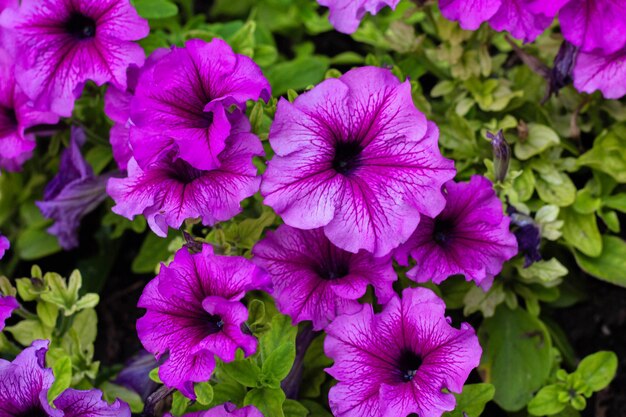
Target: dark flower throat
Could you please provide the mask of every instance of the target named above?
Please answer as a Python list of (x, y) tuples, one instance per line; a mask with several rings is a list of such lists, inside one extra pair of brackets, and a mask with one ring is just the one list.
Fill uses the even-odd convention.
[(209, 315), (208, 323), (209, 329), (209, 334), (213, 334), (218, 333), (222, 329), (224, 325), (224, 321), (220, 315)]
[(408, 349), (404, 349), (401, 353), (398, 363), (398, 367), (403, 381), (408, 382), (413, 380), (423, 362), (423, 360), (421, 356)]
[(39, 407), (35, 407), (18, 414), (14, 417), (49, 417), (47, 413)]
[(335, 153), (332, 162), (332, 168), (338, 173), (344, 175), (350, 174), (352, 172), (361, 165), (361, 153), (364, 149), (358, 141), (337, 141), (335, 148)]
[(95, 37), (96, 33), (96, 24), (95, 20), (89, 17), (79, 13), (72, 13), (66, 23), (66, 29), (69, 34), (75, 38), (83, 40)]
[(449, 242), (453, 228), (454, 227), (453, 223), (447, 220), (443, 219), (436, 219), (434, 224), (433, 237), (434, 241), (440, 245), (445, 246)]

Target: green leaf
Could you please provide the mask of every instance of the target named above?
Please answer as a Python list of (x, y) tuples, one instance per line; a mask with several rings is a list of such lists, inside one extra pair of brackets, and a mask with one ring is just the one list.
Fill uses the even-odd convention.
[(476, 384), (470, 384), (463, 387), (462, 393), (455, 395), (457, 402), (455, 409), (450, 412), (444, 413), (443, 417), (479, 417), (483, 411), (486, 404), (493, 399), (495, 393), (495, 389), (493, 385), (484, 383), (480, 383)]
[(178, 15), (178, 9), (177, 5), (169, 0), (134, 0), (134, 4), (139, 15), (147, 19), (158, 19), (172, 17)]
[(42, 302), (38, 302), (36, 307), (37, 315), (43, 325), (51, 329), (55, 327), (59, 311), (58, 307), (52, 303)]
[(261, 374), (261, 370), (257, 364), (250, 358), (238, 359), (232, 362), (225, 363), (221, 366), (225, 373), (239, 383), (247, 387), (258, 387)]
[(317, 56), (312, 56), (300, 57), (292, 61), (275, 64), (266, 71), (266, 75), (272, 86), (273, 94), (277, 96), (285, 94), (290, 89), (301, 90), (311, 85), (315, 85), (324, 79), (324, 76), (330, 65), (328, 57), (315, 55)]
[(576, 198), (576, 188), (569, 176), (563, 172), (555, 171), (549, 177), (540, 175), (536, 180), (535, 186), (541, 200), (549, 204), (554, 204), (560, 207), (568, 206), (574, 203)]
[(542, 285), (551, 287), (557, 285), (561, 282), (561, 278), (567, 275), (568, 271), (555, 257), (547, 261), (539, 261), (526, 268), (521, 267), (521, 264), (518, 268), (518, 272), (522, 278), (523, 278), (528, 282), (533, 282), (542, 284)]
[(578, 252), (574, 253), (576, 261), (583, 270), (599, 279), (624, 287), (626, 287), (626, 241), (614, 236), (602, 235), (602, 251), (598, 257), (591, 257)]
[(131, 267), (131, 271), (136, 274), (153, 273), (160, 262), (165, 261), (170, 256), (169, 245), (171, 240), (167, 238), (161, 238), (150, 232), (146, 237), (137, 256), (133, 261)]
[(71, 329), (75, 332), (82, 348), (92, 345), (95, 341), (97, 334), (97, 330), (98, 320), (97, 315), (94, 309), (90, 308), (81, 311), (74, 316)]
[(543, 387), (528, 404), (528, 411), (531, 415), (538, 416), (543, 416), (556, 414), (560, 412), (565, 408), (567, 404), (560, 401), (558, 397), (560, 393), (565, 391), (565, 386), (553, 384)]
[(605, 197), (602, 202), (606, 207), (619, 211), (626, 214), (626, 193), (620, 193), (607, 197)]
[(560, 142), (559, 136), (554, 130), (547, 126), (539, 124), (531, 123), (528, 126), (528, 136), (523, 140), (519, 139), (514, 148), (515, 156), (521, 160), (526, 160), (541, 153), (552, 146), (558, 145)]
[(56, 253), (61, 250), (56, 237), (47, 233), (45, 230), (39, 229), (27, 229), (18, 236), (16, 244), (17, 252), (21, 259), (28, 261), (36, 260)]
[(196, 395), (198, 402), (203, 405), (209, 405), (213, 400), (214, 395), (213, 388), (211, 384), (207, 382), (202, 382), (204, 383), (199, 383), (195, 384), (194, 391)]
[(578, 158), (577, 164), (580, 166), (587, 166), (610, 175), (616, 180), (621, 183), (626, 183), (626, 122), (613, 127), (612, 129), (604, 133), (595, 139), (592, 149), (587, 152)]
[(49, 402), (53, 401), (53, 400), (70, 386), (72, 378), (72, 364), (70, 356), (66, 356), (56, 361), (56, 362), (52, 368), (55, 380), (49, 390), (47, 396)]
[(567, 243), (573, 246), (587, 256), (596, 257), (602, 253), (603, 247), (602, 237), (597, 226), (596, 216), (593, 214), (581, 214), (570, 208), (563, 208), (560, 213), (560, 219), (565, 222), (562, 229), (563, 237)]
[(261, 354), (264, 361), (277, 349), (286, 344), (290, 343), (295, 345), (295, 341), (297, 333), (297, 327), (292, 325), (290, 317), (281, 314), (277, 314), (272, 318), (270, 331), (263, 334), (260, 339)]
[(309, 410), (305, 406), (301, 404), (297, 401), (288, 399), (283, 403), (283, 412), (286, 417), (307, 417), (309, 414)]
[(599, 391), (607, 387), (615, 376), (618, 364), (618, 360), (615, 353), (608, 351), (600, 351), (585, 357), (580, 363), (575, 373), (580, 376), (588, 388), (594, 391)]
[(496, 282), (490, 289), (489, 291), (485, 292), (480, 288), (475, 286), (471, 287), (464, 298), (464, 302), (465, 306), (463, 312), (465, 316), (467, 316), (480, 310), (484, 317), (490, 317), (494, 315), (497, 306), (501, 304), (505, 299), (505, 293), (501, 282)]
[(142, 399), (137, 393), (119, 385), (108, 382), (103, 382), (98, 388), (102, 390), (104, 395), (103, 396), (106, 401), (111, 402), (115, 401), (116, 399), (120, 399), (128, 404), (129, 404), (132, 413), (142, 413), (144, 406)]
[(175, 391), (173, 395), (172, 403), (171, 412), (174, 416), (181, 416), (187, 409), (189, 405), (190, 400), (180, 393), (180, 391)]
[(16, 341), (25, 346), (29, 346), (34, 340), (41, 339), (51, 339), (51, 331), (45, 328), (39, 320), (22, 320), (15, 325), (10, 327), (6, 327), (5, 330), (12, 334)]
[(98, 294), (92, 293), (88, 293), (77, 301), (75, 305), (77, 310), (78, 311), (90, 308), (94, 308), (99, 302), (100, 299)]
[(254, 405), (265, 416), (280, 417), (284, 417), (283, 404), (286, 398), (284, 393), (281, 388), (276, 389), (270, 388), (256, 388), (249, 391), (246, 395), (244, 401), (244, 405)]
[(485, 320), (479, 330), (479, 336), (483, 350), (483, 354), (479, 370), (485, 382), (493, 384), (496, 390), (494, 400), (502, 408), (507, 411), (518, 411), (528, 404), (536, 390), (543, 386), (549, 376), (553, 360), (551, 339), (545, 325), (538, 319), (521, 308), (513, 310), (502, 304), (496, 311), (494, 316)]
[(295, 343), (288, 342), (281, 345), (273, 351), (271, 353), (264, 361), (262, 367), (262, 373), (265, 380), (269, 380), (275, 382), (275, 387), (279, 387), (281, 382), (288, 374), (292, 368), (296, 353)]

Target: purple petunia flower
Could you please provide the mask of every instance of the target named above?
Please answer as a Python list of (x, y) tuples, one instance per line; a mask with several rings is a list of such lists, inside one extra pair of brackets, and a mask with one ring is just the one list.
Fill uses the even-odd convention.
[(269, 278), (260, 268), (244, 258), (214, 255), (211, 245), (204, 245), (201, 252), (193, 255), (184, 247), (177, 252), (173, 261), (169, 266), (162, 265), (159, 274), (145, 288), (137, 306), (148, 311), (137, 323), (138, 336), (145, 348), (159, 358), (167, 352), (170, 356), (159, 369), (159, 376), (166, 386), (178, 388), (187, 397), (195, 399), (193, 383), (209, 380), (215, 366), (215, 355), (224, 361), (234, 361), (236, 349), (241, 348), (248, 357), (256, 351), (257, 342), (255, 338), (242, 332), (242, 326), (248, 317), (247, 309), (240, 301), (247, 291), (265, 289), (270, 285)]
[[(247, 100), (257, 100), (261, 98), (267, 101), (271, 97), (270, 86), (257, 65), (248, 57), (234, 53), (228, 44), (218, 38), (208, 43), (198, 39), (188, 41), (183, 49), (175, 47), (142, 74), (131, 104), (131, 143), (134, 156), (140, 167), (145, 168), (166, 148), (174, 148), (180, 158), (196, 169), (211, 170), (220, 167), (221, 161), (219, 155), (226, 147), (226, 139), (230, 136), (233, 123), (230, 107), (235, 105), (235, 119), (239, 118)], [(154, 141), (155, 136), (166, 139)]]
[[(544, 30), (550, 26), (560, 7), (555, 5), (555, 1), (533, 0), (440, 0), (439, 4), (443, 15), (448, 19), (458, 21), (463, 29), (470, 30), (476, 30), (484, 22), (488, 21), (491, 27), (498, 31), (508, 31), (515, 38), (530, 42), (536, 39)], [(546, 3), (552, 3), (548, 7)]]
[[(208, 410), (186, 414), (182, 417), (263, 417), (262, 413), (255, 407), (251, 405), (238, 409), (233, 403), (224, 403)], [(166, 417), (172, 417), (172, 414), (166, 414)]]
[(241, 210), (240, 201), (258, 192), (260, 179), (257, 175), (257, 169), (252, 162), (253, 156), (263, 155), (263, 148), (258, 138), (254, 135), (246, 132), (250, 127), (246, 119), (241, 117), (235, 132), (226, 140), (226, 147), (218, 157), (220, 168), (204, 171), (195, 168), (185, 161), (177, 157), (174, 150), (160, 154), (157, 160), (143, 170), (133, 158), (128, 162), (128, 178), (111, 178), (107, 186), (107, 192), (118, 204), (112, 208), (114, 212), (130, 219), (139, 214), (144, 214), (153, 232), (162, 237), (167, 236), (168, 227), (177, 228), (188, 218), (200, 218), (204, 225), (210, 225), (230, 219)]
[(390, 255), (380, 258), (375, 258), (365, 250), (355, 254), (336, 248), (326, 237), (321, 229), (307, 230), (299, 230), (283, 224), (275, 232), (269, 232), (264, 240), (257, 243), (253, 249), (254, 261), (268, 271), (272, 279), (273, 287), (273, 295), (280, 311), (292, 317), (294, 324), (307, 320), (312, 320), (314, 330), (321, 330), (338, 315), (344, 313), (354, 313), (360, 309), (358, 299), (364, 295), (369, 284), (373, 285), (379, 301), (384, 304), (394, 295), (392, 284), (397, 278), (392, 266)]
[(297, 98), (293, 104), (284, 99), (279, 102), (274, 122), (270, 131), (270, 142), (276, 154), (264, 175), (261, 190), (265, 203), (274, 209), (288, 225), (302, 229), (324, 228), (324, 233), (335, 246), (354, 253), (364, 249), (379, 257), (385, 255), (409, 237), (417, 225), (421, 214), (433, 217), (443, 209), (445, 200), (441, 192), (441, 185), (454, 176), (453, 162), (442, 157), (437, 146), (438, 130), (434, 123), (430, 123), (413, 105), (410, 82), (401, 83), (389, 70), (371, 67), (353, 69), (338, 79), (329, 79)]
[(618, 99), (626, 95), (626, 47), (615, 53), (608, 55), (604, 55), (600, 53), (592, 53), (580, 52), (577, 57), (573, 72), (574, 85), (578, 91), (592, 93), (597, 90), (601, 91), (605, 98), (612, 99)]
[(49, 124), (58, 122), (58, 116), (52, 113), (36, 111), (30, 106), (28, 98), (16, 84), (13, 58), (5, 51), (0, 48), (0, 169), (15, 171), (20, 169), (23, 162), (29, 158), (36, 145), (34, 134), (26, 133), (27, 128), (40, 124)]
[(383, 7), (388, 6), (395, 9), (400, 0), (317, 0), (320, 5), (328, 7), (330, 11), (329, 19), (334, 28), (340, 32), (348, 34), (354, 33), (357, 29), (361, 21), (367, 12), (375, 16)]
[(11, 362), (0, 359), (0, 415), (4, 417), (22, 417), (26, 416), (49, 417), (131, 417), (130, 409), (127, 404), (118, 400), (110, 405), (102, 400), (102, 394), (99, 390), (81, 391), (70, 389), (65, 390), (54, 402), (55, 409), (48, 404), (47, 394), (54, 381), (54, 376), (51, 369), (45, 367), (45, 358), (50, 341), (38, 340), (33, 342), (31, 346), (25, 349)]
[(503, 213), (502, 204), (494, 192), (491, 182), (484, 177), (475, 175), (466, 183), (449, 182), (445, 185), (447, 202), (445, 208), (435, 219), (423, 218), (411, 238), (397, 249), (394, 255), (400, 264), (407, 266), (409, 254), (417, 261), (417, 266), (408, 272), (407, 276), (417, 282), (432, 282), (439, 284), (453, 274), (464, 274), (468, 281), (473, 281), (486, 291), (491, 286), (494, 277), (501, 271), (503, 263), (517, 254), (518, 249), (515, 236), (509, 230), (510, 218)]
[(326, 328), (325, 351), (335, 364), (325, 371), (338, 380), (338, 384), (332, 387), (329, 394), (329, 404), (334, 415), (345, 417), (390, 417), (405, 416), (415, 413), (421, 417), (440, 417), (443, 412), (453, 410), (455, 405), (454, 393), (460, 393), (469, 374), (479, 363), (482, 352), (474, 331), (468, 323), (462, 323), (460, 329), (453, 328), (445, 316), (445, 303), (430, 290), (424, 288), (404, 289), (401, 300), (396, 296), (386, 305), (381, 313), (375, 315), (371, 305), (367, 304), (357, 314), (340, 316)]
[(57, 237), (60, 245), (67, 250), (78, 247), (78, 231), (82, 218), (96, 208), (107, 197), (105, 192), (107, 177), (103, 176), (95, 176), (91, 168), (80, 153), (80, 149), (86, 139), (82, 129), (73, 127), (72, 130), (69, 148), (64, 151), (61, 157), (59, 172), (47, 186), (44, 191), (44, 200), (35, 202), (44, 216), (55, 220), (55, 224), (47, 230)]
[(138, 84), (139, 78), (141, 74), (153, 66), (160, 58), (169, 53), (168, 49), (161, 48), (154, 51), (146, 61), (142, 68), (132, 64), (127, 71), (127, 86), (126, 90), (121, 90), (112, 85), (107, 90), (105, 97), (105, 103), (104, 110), (106, 115), (114, 122), (114, 126), (110, 129), (110, 142), (112, 146), (114, 159), (121, 170), (126, 170), (128, 162), (132, 156), (132, 152), (129, 141), (130, 129), (130, 116), (131, 102)]
[(2, 296), (0, 293), (0, 333), (4, 329), (5, 325), (5, 321), (11, 316), (12, 312), (20, 307), (20, 305), (16, 298), (12, 296)]
[(109, 82), (122, 90), (126, 89), (126, 70), (130, 64), (143, 65), (144, 53), (140, 46), (132, 42), (148, 35), (149, 29), (147, 21), (139, 17), (129, 0), (85, 0), (77, 1), (55, 0), (22, 0), (19, 12), (13, 16), (5, 14), (4, 23), (14, 28), (19, 51), (17, 63), (17, 78), (20, 85), (38, 107), (49, 109), (63, 116), (70, 116), (76, 98), (80, 96), (84, 84), (90, 79), (99, 85)]

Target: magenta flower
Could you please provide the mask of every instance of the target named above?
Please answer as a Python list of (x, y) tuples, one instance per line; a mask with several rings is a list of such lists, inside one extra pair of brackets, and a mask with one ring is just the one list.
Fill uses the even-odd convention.
[(365, 250), (355, 254), (336, 248), (326, 237), (321, 229), (307, 230), (300, 230), (283, 224), (274, 232), (268, 232), (267, 237), (253, 247), (254, 261), (270, 273), (273, 285), (273, 296), (280, 311), (292, 317), (294, 324), (307, 320), (312, 320), (314, 330), (321, 330), (339, 314), (356, 312), (361, 308), (358, 299), (364, 295), (369, 284), (375, 288), (379, 303), (385, 303), (395, 294), (391, 285), (397, 278), (392, 266), (390, 255), (380, 258), (375, 258)]
[(590, 53), (580, 52), (577, 57), (576, 63), (573, 70), (574, 85), (576, 89), (582, 92), (592, 93), (597, 90), (601, 91), (605, 98), (612, 99), (618, 99), (626, 95), (626, 47), (614, 54), (604, 55), (600, 53)]
[(17, 63), (17, 78), (20, 85), (38, 107), (49, 109), (63, 116), (70, 116), (75, 99), (79, 97), (85, 83), (90, 80), (99, 85), (109, 82), (122, 90), (126, 88), (126, 70), (130, 64), (143, 65), (144, 53), (140, 46), (132, 42), (148, 35), (149, 29), (147, 21), (139, 17), (129, 0), (85, 0), (77, 1), (55, 0), (22, 0), (19, 13), (11, 18), (9, 24), (14, 27), (19, 51)]
[(248, 357), (256, 351), (257, 342), (255, 338), (242, 332), (242, 326), (248, 317), (247, 309), (240, 301), (248, 291), (269, 288), (269, 278), (262, 270), (244, 258), (214, 255), (210, 245), (204, 245), (201, 253), (191, 255), (186, 248), (180, 249), (169, 266), (162, 265), (159, 274), (146, 286), (138, 304), (139, 308), (145, 308), (147, 312), (137, 323), (138, 336), (145, 348), (158, 358), (169, 352), (169, 357), (159, 369), (159, 377), (169, 387), (175, 387), (188, 397), (195, 399), (193, 383), (209, 380), (215, 366), (215, 355), (224, 361), (234, 361), (237, 348), (241, 348)]
[(36, 145), (34, 134), (27, 133), (25, 129), (41, 124), (51, 124), (58, 122), (58, 116), (48, 112), (35, 111), (30, 105), (28, 98), (16, 84), (15, 77), (15, 70), (13, 64), (13, 58), (5, 51), (0, 48), (0, 169), (15, 171), (20, 169), (23, 162), (29, 158)]
[(0, 293), (0, 333), (4, 329), (5, 325), (5, 321), (11, 316), (12, 312), (20, 307), (20, 305), (14, 296), (2, 296)]
[(153, 232), (162, 237), (167, 235), (168, 227), (177, 228), (188, 218), (200, 218), (204, 225), (210, 225), (230, 219), (241, 210), (240, 201), (258, 192), (260, 179), (257, 175), (257, 169), (252, 162), (252, 158), (263, 153), (262, 145), (256, 136), (244, 131), (250, 128), (243, 116), (238, 123), (242, 125), (243, 132), (236, 132), (226, 140), (226, 147), (218, 157), (220, 168), (203, 171), (195, 168), (185, 161), (176, 157), (176, 152), (172, 150), (160, 154), (158, 159), (143, 170), (133, 158), (128, 162), (128, 178), (113, 178), (108, 181), (107, 192), (118, 204), (112, 208), (114, 212), (130, 219), (139, 214), (144, 214)]
[(570, 0), (560, 11), (559, 18), (563, 35), (566, 40), (579, 47), (582, 52), (593, 52), (608, 55), (615, 53), (626, 46), (626, 2), (618, 0)]
[(112, 85), (107, 90), (105, 97), (105, 105), (104, 110), (106, 115), (114, 122), (114, 126), (110, 129), (110, 142), (112, 146), (114, 159), (121, 170), (126, 170), (128, 162), (132, 156), (129, 139), (130, 129), (130, 116), (131, 102), (135, 92), (141, 74), (153, 66), (160, 58), (169, 53), (169, 49), (156, 49), (146, 61), (144, 66), (140, 68), (135, 65), (128, 66), (127, 75), (127, 89), (121, 90)]
[(5, 253), (10, 247), (10, 243), (8, 239), (5, 236), (1, 235), (0, 236), (0, 259), (2, 259)]
[(424, 288), (404, 289), (401, 299), (395, 297), (386, 305), (381, 313), (375, 315), (371, 305), (367, 304), (357, 314), (340, 316), (326, 328), (325, 352), (334, 362), (334, 366), (325, 370), (339, 382), (329, 392), (329, 404), (334, 415), (345, 417), (391, 417), (406, 416), (415, 413), (421, 417), (440, 417), (443, 412), (453, 410), (455, 405), (454, 393), (460, 393), (469, 374), (479, 363), (482, 352), (474, 331), (468, 323), (462, 323), (459, 329), (452, 327), (445, 315), (445, 303), (430, 290)]
[(99, 390), (81, 391), (70, 389), (65, 390), (53, 403), (56, 408), (52, 408), (48, 403), (47, 394), (54, 381), (54, 376), (51, 369), (45, 367), (45, 357), (48, 349), (49, 341), (39, 340), (33, 342), (31, 346), (25, 349), (11, 362), (0, 359), (0, 417), (23, 417), (27, 416), (48, 417), (131, 417), (130, 409), (126, 403), (116, 400), (111, 406), (102, 399), (102, 394)]
[[(238, 409), (233, 403), (225, 403), (212, 408), (209, 410), (186, 414), (182, 417), (263, 417), (262, 413), (258, 409), (251, 405)], [(172, 414), (166, 414), (167, 417), (172, 417)]]
[(79, 128), (72, 128), (69, 148), (64, 151), (61, 157), (59, 172), (44, 189), (44, 200), (35, 202), (44, 216), (55, 220), (55, 224), (48, 229), (49, 233), (57, 236), (60, 245), (67, 250), (72, 249), (78, 246), (78, 231), (82, 218), (92, 211), (106, 199), (106, 192), (105, 192), (107, 177), (103, 176), (95, 176), (91, 168), (82, 156), (80, 149), (86, 140), (84, 132)]
[(297, 98), (293, 104), (284, 99), (279, 102), (274, 123), (270, 131), (270, 141), (276, 155), (269, 163), (261, 188), (266, 204), (272, 207), (288, 225), (302, 229), (324, 228), (324, 233), (332, 243), (342, 249), (355, 253), (363, 248), (378, 257), (385, 255), (409, 237), (417, 225), (421, 214), (433, 217), (443, 209), (445, 200), (441, 192), (441, 185), (454, 176), (453, 162), (442, 157), (437, 146), (438, 128), (428, 121), (413, 105), (410, 82), (400, 83), (389, 70), (365, 66), (350, 71), (338, 79), (329, 79)]
[[(131, 104), (131, 119), (133, 124), (131, 138), (133, 154), (139, 165), (145, 169), (165, 147), (174, 147), (179, 157), (196, 169), (211, 170), (219, 167), (221, 163), (219, 155), (226, 147), (226, 140), (230, 135), (233, 122), (228, 107), (235, 106), (244, 111), (246, 101), (271, 98), (270, 86), (257, 65), (248, 57), (234, 53), (228, 44), (218, 38), (209, 43), (199, 40), (189, 40), (183, 48), (174, 48), (154, 65), (143, 73)], [(153, 141), (155, 136), (168, 138), (166, 140)]]
[(518, 249), (516, 238), (509, 230), (510, 218), (503, 213), (502, 204), (493, 190), (491, 182), (483, 177), (474, 175), (468, 183), (449, 182), (445, 185), (447, 202), (445, 208), (435, 219), (423, 218), (410, 239), (395, 251), (395, 256), (400, 264), (407, 266), (409, 254), (417, 261), (417, 266), (408, 272), (407, 276), (417, 282), (432, 282), (439, 284), (453, 274), (464, 274), (468, 281), (472, 281), (486, 290), (491, 286), (494, 276), (501, 271), (503, 263), (517, 254)]
[(340, 32), (348, 34), (354, 33), (357, 29), (366, 12), (376, 15), (383, 7), (388, 6), (395, 9), (400, 0), (317, 0), (320, 5), (328, 7), (330, 11), (329, 19), (334, 28)]
[(458, 21), (463, 29), (470, 30), (477, 30), (483, 22), (488, 21), (491, 27), (498, 31), (508, 31), (515, 38), (530, 42), (536, 39), (552, 22), (560, 7), (557, 3), (563, 4), (564, 0), (553, 1), (535, 0), (440, 0), (439, 4), (443, 15), (448, 19)]

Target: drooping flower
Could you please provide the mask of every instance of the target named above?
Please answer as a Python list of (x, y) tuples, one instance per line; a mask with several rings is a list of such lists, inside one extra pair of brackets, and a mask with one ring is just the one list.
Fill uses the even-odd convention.
[[(443, 16), (451, 20), (458, 21), (463, 29), (470, 30), (477, 30), (483, 22), (488, 22), (491, 27), (498, 31), (508, 31), (515, 38), (530, 42), (536, 39), (552, 22), (560, 7), (556, 5), (554, 1), (534, 0), (440, 0), (439, 4)], [(551, 3), (551, 6), (546, 6), (545, 3)]]
[[(267, 101), (271, 97), (270, 86), (257, 65), (248, 57), (234, 53), (228, 44), (217, 38), (209, 43), (195, 39), (187, 42), (184, 48), (175, 47), (142, 74), (131, 104), (131, 142), (134, 156), (140, 167), (145, 168), (166, 148), (173, 147), (180, 158), (196, 169), (207, 170), (218, 168), (221, 162), (219, 155), (226, 147), (226, 139), (230, 136), (233, 123), (229, 108), (235, 105), (237, 114), (245, 109), (245, 101), (263, 99)], [(167, 138), (155, 142), (155, 136)]]
[(48, 340), (35, 340), (31, 346), (25, 349), (11, 363), (0, 358), (0, 416), (6, 417), (130, 417), (130, 407), (125, 403), (117, 400), (111, 405), (102, 400), (102, 392), (98, 390), (80, 391), (72, 389), (68, 389), (61, 393), (58, 398), (53, 401), (55, 408), (50, 406), (47, 399), (48, 392), (54, 381), (53, 370), (46, 368), (45, 359), (49, 344)]
[(48, 229), (49, 233), (57, 236), (60, 245), (67, 250), (78, 247), (78, 231), (82, 218), (96, 208), (107, 197), (105, 192), (107, 177), (94, 175), (93, 171), (81, 154), (80, 149), (86, 139), (83, 130), (79, 128), (72, 128), (69, 148), (64, 151), (61, 157), (59, 172), (47, 186), (44, 191), (44, 200), (35, 202), (44, 216), (55, 220), (55, 224)]
[(319, 4), (329, 8), (330, 12), (329, 19), (334, 28), (338, 31), (343, 33), (350, 34), (355, 32), (366, 13), (375, 15), (383, 8), (387, 6), (395, 9), (400, 0), (318, 0)]
[(615, 53), (608, 55), (604, 55), (600, 53), (593, 53), (579, 52), (573, 71), (574, 85), (578, 91), (592, 93), (598, 90), (602, 92), (603, 96), (608, 99), (618, 99), (626, 95), (626, 47)]
[(0, 259), (2, 259), (7, 249), (8, 250), (10, 247), (10, 243), (8, 239), (5, 236), (1, 235), (0, 236)]
[(455, 405), (454, 393), (460, 393), (471, 370), (479, 364), (481, 349), (474, 331), (468, 323), (462, 323), (460, 329), (453, 328), (445, 316), (445, 303), (429, 290), (424, 288), (404, 289), (401, 299), (393, 297), (380, 314), (374, 314), (371, 305), (367, 304), (356, 314), (339, 316), (326, 328), (325, 351), (335, 364), (326, 371), (339, 382), (329, 392), (329, 404), (334, 415), (345, 417), (388, 417), (407, 416), (414, 413), (422, 417), (440, 417), (443, 412), (453, 410)]
[[(263, 417), (262, 413), (255, 407), (251, 405), (238, 409), (233, 403), (225, 403), (212, 408), (209, 410), (186, 414), (182, 417)], [(171, 414), (167, 414), (166, 417), (172, 417)]]
[(58, 122), (58, 116), (52, 113), (36, 111), (30, 106), (28, 98), (16, 84), (15, 77), (14, 59), (5, 51), (0, 48), (0, 169), (15, 171), (20, 169), (23, 162), (30, 157), (35, 146), (35, 134), (26, 133), (26, 129), (40, 124), (50, 124)]
[(273, 208), (289, 226), (303, 229), (324, 228), (324, 233), (335, 246), (354, 253), (363, 248), (377, 256), (384, 256), (409, 237), (417, 225), (421, 214), (433, 217), (443, 209), (445, 200), (441, 192), (441, 185), (454, 176), (453, 162), (442, 157), (437, 146), (438, 128), (413, 106), (410, 82), (400, 83), (389, 70), (364, 66), (350, 71), (338, 79), (329, 79), (297, 98), (293, 104), (283, 99), (279, 102), (274, 123), (270, 131), (270, 142), (276, 154), (264, 175), (261, 190), (265, 203)]
[(168, 49), (161, 48), (154, 51), (146, 61), (142, 68), (132, 64), (127, 71), (127, 86), (126, 90), (121, 90), (112, 85), (107, 90), (105, 97), (105, 103), (104, 110), (106, 115), (114, 122), (114, 126), (110, 129), (110, 142), (112, 146), (114, 159), (121, 170), (126, 170), (128, 162), (132, 156), (129, 139), (130, 131), (130, 110), (131, 102), (136, 90), (140, 75), (145, 71), (153, 66), (160, 58), (169, 53)]
[(257, 175), (257, 169), (252, 162), (252, 158), (263, 153), (262, 145), (257, 137), (245, 131), (250, 128), (243, 116), (238, 123), (242, 125), (242, 129), (229, 137), (226, 142), (226, 147), (218, 157), (221, 167), (210, 170), (198, 170), (176, 155), (176, 151), (172, 150), (160, 154), (158, 159), (143, 170), (133, 157), (128, 163), (128, 178), (111, 178), (107, 186), (107, 192), (118, 204), (112, 208), (114, 212), (130, 219), (136, 215), (143, 214), (154, 233), (163, 237), (167, 235), (168, 227), (177, 228), (188, 218), (200, 218), (204, 225), (210, 225), (230, 219), (241, 210), (240, 201), (258, 192), (260, 179)]
[(164, 357), (158, 362), (152, 354), (143, 349), (126, 362), (124, 368), (119, 373), (114, 381), (115, 384), (121, 385), (129, 389), (134, 391), (141, 396), (144, 401), (158, 388), (158, 384), (151, 380), (149, 376), (150, 372), (164, 361)]
[(567, 4), (563, 6), (559, 14), (559, 20), (564, 38), (578, 47), (583, 52), (593, 52), (608, 55), (615, 53), (626, 46), (626, 3), (620, 0), (570, 0)]
[(269, 232), (266, 238), (256, 244), (253, 249), (254, 261), (265, 269), (271, 275), (273, 286), (273, 296), (280, 311), (292, 317), (294, 324), (306, 320), (312, 320), (314, 330), (321, 330), (339, 314), (357, 312), (361, 307), (357, 300), (365, 294), (368, 285), (373, 285), (379, 302), (385, 303), (395, 294), (391, 285), (397, 278), (392, 266), (390, 255), (380, 258), (375, 258), (369, 253), (363, 250), (356, 254), (339, 249), (328, 240), (321, 229), (301, 230), (282, 224), (275, 232)]
[(27, 95), (41, 108), (49, 109), (63, 116), (70, 116), (76, 98), (80, 96), (84, 85), (89, 79), (99, 85), (109, 82), (123, 90), (127, 88), (126, 71), (130, 64), (143, 65), (144, 53), (140, 46), (132, 42), (148, 35), (149, 29), (147, 21), (139, 17), (129, 0), (83, 0), (79, 1), (49, 0), (44, 2), (36, 0), (22, 0), (18, 15), (6, 15), (2, 22), (14, 28), (19, 51), (17, 62), (17, 80)]
[(15, 297), (7, 295), (8, 296), (2, 296), (0, 293), (0, 333), (4, 329), (5, 325), (5, 321), (11, 316), (12, 312), (20, 307), (19, 303)]
[(541, 245), (541, 230), (540, 225), (535, 222), (533, 218), (523, 213), (519, 212), (511, 205), (507, 203), (507, 214), (510, 216), (513, 227), (514, 234), (517, 240), (519, 252), (525, 256), (524, 268), (528, 267), (534, 263), (543, 260), (540, 249)]
[(408, 265), (409, 254), (418, 264), (406, 274), (418, 283), (431, 281), (438, 284), (454, 274), (463, 274), (468, 281), (473, 281), (485, 290), (491, 286), (493, 279), (501, 270), (504, 262), (517, 254), (518, 249), (515, 237), (509, 230), (510, 218), (503, 213), (502, 204), (494, 192), (491, 182), (483, 177), (474, 175), (468, 183), (449, 182), (445, 185), (447, 202), (444, 210), (435, 218), (423, 218), (410, 239), (396, 250), (395, 257), (401, 265)]
[(214, 255), (210, 245), (204, 245), (201, 253), (191, 255), (185, 246), (177, 252), (173, 261), (169, 266), (162, 265), (159, 274), (146, 286), (138, 304), (139, 308), (145, 308), (147, 312), (137, 323), (138, 336), (145, 348), (158, 358), (169, 352), (169, 357), (159, 369), (159, 376), (166, 386), (178, 388), (187, 397), (195, 399), (193, 383), (209, 380), (215, 366), (215, 355), (224, 361), (234, 361), (237, 348), (241, 348), (248, 357), (256, 351), (257, 342), (255, 338), (242, 332), (241, 327), (248, 317), (247, 309), (240, 301), (247, 291), (265, 289), (270, 285), (269, 277), (258, 267), (244, 258)]

